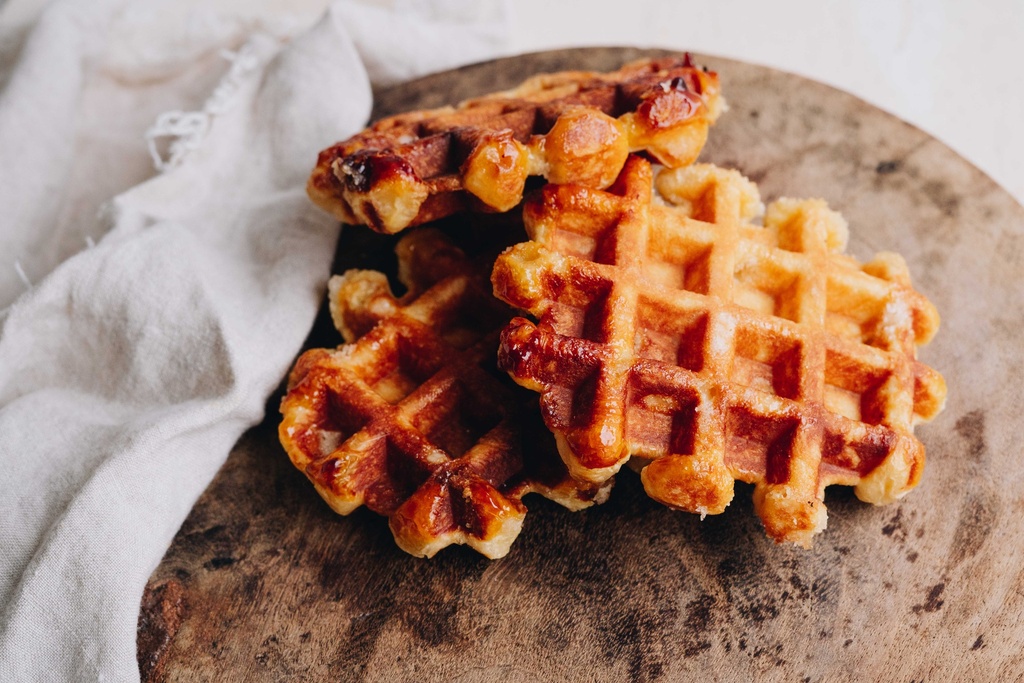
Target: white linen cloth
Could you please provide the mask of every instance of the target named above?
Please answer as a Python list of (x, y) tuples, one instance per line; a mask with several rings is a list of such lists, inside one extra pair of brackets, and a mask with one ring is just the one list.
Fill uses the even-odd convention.
[[(194, 11), (176, 24), (175, 2), (55, 1), (43, 11), (7, 69), (0, 69), (0, 327), (0, 681), (138, 680), (134, 634), (143, 587), (190, 509), (245, 429), (262, 419), (265, 401), (290, 367), (321, 303), (339, 228), (305, 198), (304, 184), (319, 149), (360, 129), (371, 108), (370, 80), (391, 81), (488, 57), (502, 46), (504, 6), (463, 0), (426, 2), (338, 2), (309, 30), (283, 14), (241, 17)], [(163, 173), (155, 176), (144, 132), (159, 118), (149, 137)], [(4, 55), (19, 37), (0, 31)]]

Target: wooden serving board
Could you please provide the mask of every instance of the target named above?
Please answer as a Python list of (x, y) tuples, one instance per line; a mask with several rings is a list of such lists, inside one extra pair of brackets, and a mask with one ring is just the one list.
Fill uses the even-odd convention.
[[(917, 428), (929, 456), (922, 485), (896, 505), (872, 508), (839, 486), (828, 491), (829, 525), (810, 551), (770, 543), (753, 514), (749, 486), (741, 485), (726, 514), (705, 519), (669, 510), (648, 499), (634, 474), (624, 469), (608, 504), (575, 514), (534, 496), (523, 532), (506, 558), (492, 562), (465, 548), (449, 548), (430, 561), (410, 557), (395, 547), (384, 519), (362, 510), (346, 518), (333, 514), (286, 457), (276, 439), (278, 395), (270, 398), (266, 420), (244, 435), (183, 526), (147, 588), (140, 616), (139, 658), (144, 680), (558, 681), (573, 680), (829, 681), (846, 680), (1018, 680), (1024, 677), (1024, 448), (1019, 437), (1024, 389), (1024, 209), (981, 172), (921, 131), (843, 92), (784, 73), (723, 59), (698, 59), (719, 71), (730, 110), (713, 130), (703, 159), (739, 169), (759, 184), (764, 198), (821, 196), (850, 220), (852, 252), (863, 260), (884, 249), (905, 254), (917, 286), (933, 300), (943, 317), (942, 329), (921, 358), (944, 373), (950, 389), (947, 409), (934, 423)], [(503, 59), (421, 79), (378, 92), (375, 116), (434, 106), (512, 85), (535, 72), (585, 68), (605, 70), (650, 52), (603, 48), (559, 51)], [(353, 228), (344, 231), (336, 267), (387, 267), (391, 244)], [(334, 346), (338, 341), (321, 319), (309, 343)]]

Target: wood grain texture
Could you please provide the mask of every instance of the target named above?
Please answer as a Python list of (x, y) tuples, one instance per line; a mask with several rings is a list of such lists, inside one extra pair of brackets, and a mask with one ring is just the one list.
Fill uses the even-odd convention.
[[(276, 440), (277, 396), (271, 398), (265, 422), (246, 433), (185, 523), (151, 581), (140, 619), (140, 659), (147, 680), (257, 680), (658, 681), (1017, 680), (1024, 677), (1024, 449), (1017, 435), (1024, 390), (1024, 356), (1019, 339), (1024, 326), (1024, 209), (979, 171), (923, 132), (842, 92), (770, 69), (713, 58), (701, 59), (719, 71), (731, 109), (714, 129), (703, 159), (739, 169), (759, 184), (764, 198), (821, 196), (851, 221), (851, 251), (862, 260), (883, 249), (905, 254), (917, 286), (937, 304), (944, 326), (921, 358), (944, 373), (950, 388), (946, 412), (917, 431), (929, 451), (923, 483), (897, 505), (876, 508), (858, 502), (847, 488), (828, 489), (829, 525), (810, 552), (767, 541), (752, 511), (749, 487), (741, 484), (727, 513), (704, 521), (649, 501), (632, 472), (622, 472), (609, 504), (573, 514), (534, 495), (522, 534), (505, 560), (489, 561), (464, 548), (448, 549), (430, 561), (409, 557), (395, 547), (384, 519), (361, 510), (346, 519), (333, 514), (289, 462)], [(532, 73), (571, 68), (611, 69), (644, 52), (603, 47), (519, 56), (436, 75), (378, 93), (375, 116), (452, 101), (513, 84)], [(387, 267), (390, 239), (344, 230), (336, 266)], [(310, 344), (337, 344), (322, 316)]]

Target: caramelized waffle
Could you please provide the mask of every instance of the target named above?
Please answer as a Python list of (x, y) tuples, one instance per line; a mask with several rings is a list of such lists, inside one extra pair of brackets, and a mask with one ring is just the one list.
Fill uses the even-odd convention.
[(596, 484), (613, 475), (632, 455), (648, 495), (674, 508), (701, 514), (720, 514), (732, 499), (735, 479), (754, 484), (754, 506), (770, 538), (805, 545), (827, 524), (823, 490), (830, 484), (852, 485), (859, 499), (876, 504), (891, 502), (918, 484), (925, 458), (924, 446), (913, 436), (913, 425), (940, 412), (946, 392), (942, 376), (916, 359), (917, 346), (930, 340), (940, 322), (933, 304), (912, 288), (904, 261), (896, 254), (881, 254), (864, 266), (844, 254), (846, 222), (821, 201), (779, 200), (768, 207), (761, 226), (752, 223), (762, 209), (756, 187), (737, 173), (702, 164), (659, 174), (658, 190), (673, 206), (653, 197), (651, 164), (631, 156), (615, 184), (606, 191), (578, 185), (550, 185), (524, 205), (524, 220), (532, 241), (514, 246), (498, 258), (492, 276), (495, 295), (537, 317), (537, 323), (517, 317), (502, 331), (498, 363), (520, 384), (540, 393), (541, 410), (572, 476)]
[(398, 243), (399, 276), (409, 293), (395, 298), (383, 273), (355, 269), (330, 280), (331, 316), (347, 343), (335, 350), (314, 349), (302, 354), (291, 373), (278, 435), (295, 466), (304, 472), (327, 503), (340, 514), (348, 514), (361, 505), (389, 517), (396, 544), (413, 555), (429, 557), (448, 545), (465, 543), (491, 559), (505, 555), (521, 528), (526, 510), (521, 497), (533, 491), (574, 510), (605, 500), (611, 485), (581, 485), (570, 480), (538, 415), (522, 410), (530, 398), (496, 369), (494, 360), (499, 331), (512, 313), (491, 295), (485, 270), (475, 266), (436, 229), (412, 231)]
[(528, 175), (541, 175), (555, 183), (575, 182), (600, 189), (613, 183), (630, 151), (643, 151), (665, 166), (678, 167), (694, 162), (705, 142), (708, 128), (723, 107), (716, 74), (693, 66), (688, 55), (638, 62), (609, 73), (573, 71), (535, 76), (514, 89), (477, 98), (453, 107), (413, 112), (386, 118), (351, 138), (321, 152), (306, 188), (313, 201), (347, 224), (366, 224), (378, 232), (392, 233), (466, 209), (503, 213), (520, 203)]

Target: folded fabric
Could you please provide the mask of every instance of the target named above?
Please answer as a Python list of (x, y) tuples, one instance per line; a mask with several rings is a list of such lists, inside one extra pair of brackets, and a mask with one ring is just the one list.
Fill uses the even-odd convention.
[[(292, 37), (298, 23), (288, 17), (208, 20), (169, 41), (155, 4), (106, 1), (92, 3), (58, 2), (45, 9), (14, 64), (0, 98), (0, 307), (5, 309), (0, 339), (0, 680), (137, 680), (135, 633), (142, 588), (196, 499), (213, 477), (242, 431), (262, 419), (266, 398), (280, 382), (303, 342), (322, 297), (338, 231), (334, 221), (307, 202), (303, 185), (319, 149), (359, 129), (371, 111), (369, 68), (383, 81), (485, 57), (500, 44), (498, 14), (462, 21), (465, 2), (430, 2), (410, 8), (338, 1), (310, 30)], [(402, 41), (404, 51), (376, 50), (375, 35), (388, 15), (386, 47)], [(150, 151), (165, 172), (130, 188), (152, 174)], [(148, 149), (139, 126), (155, 118)], [(127, 49), (146, 45), (147, 32), (162, 50)]]

